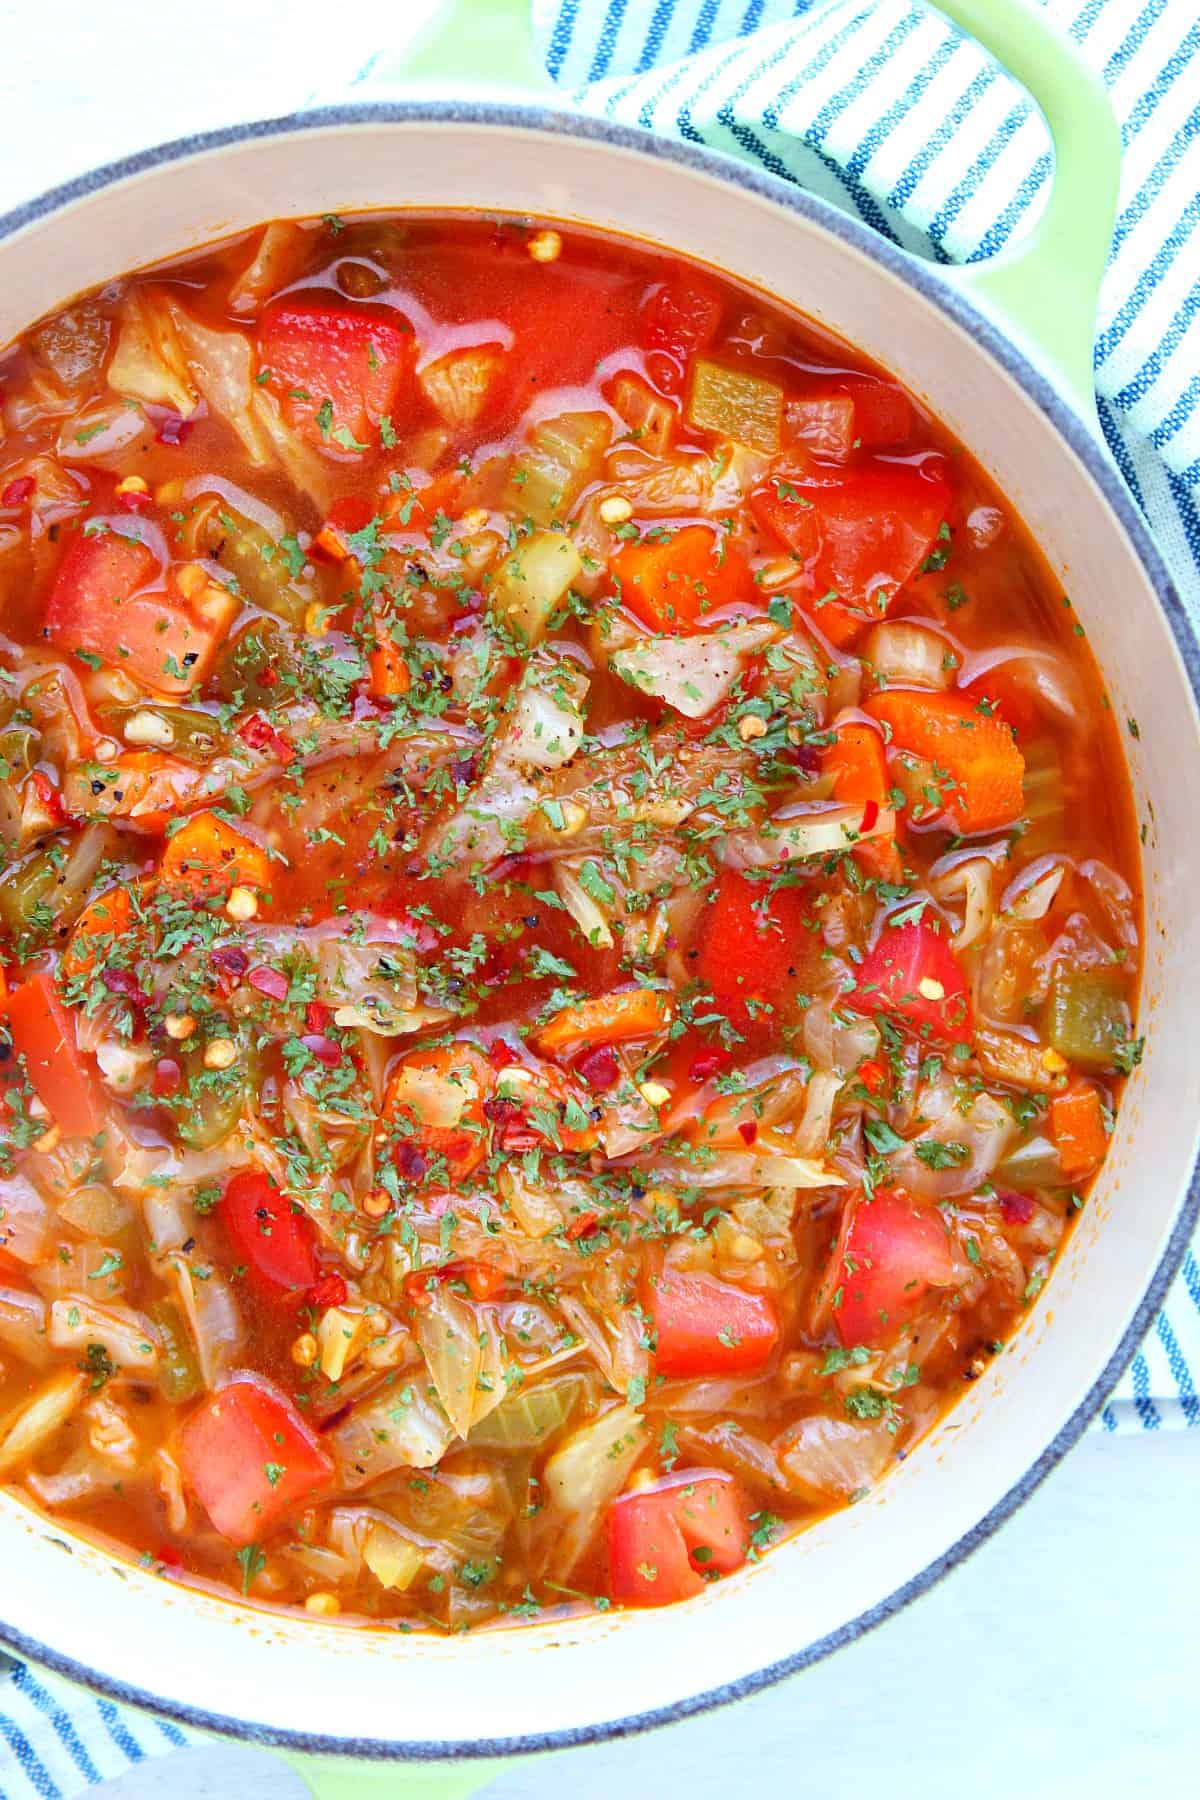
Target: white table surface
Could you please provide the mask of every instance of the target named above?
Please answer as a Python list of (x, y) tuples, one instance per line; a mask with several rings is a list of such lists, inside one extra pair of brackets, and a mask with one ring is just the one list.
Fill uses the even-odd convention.
[[(1123, 1797), (1140, 1790), (1166, 1800), (1198, 1793), (1200, 1718), (1196, 1689), (1200, 1632), (1200, 1505), (1200, 1434), (1087, 1439), (1004, 1531), (955, 1574), (896, 1619), (820, 1667), (753, 1700), (642, 1738), (512, 1767), (487, 1790), (494, 1800), (606, 1800), (615, 1791), (632, 1800), (713, 1800), (752, 1788), (756, 1796), (920, 1796), (920, 1800), (1009, 1800), (1013, 1794)], [(35, 6), (0, 0), (0, 208), (10, 207), (77, 172), (150, 143), (234, 119), (287, 112), (350, 82), (374, 49), (393, 40), (429, 0), (339, 0), (335, 8), (309, 0), (203, 0), (201, 7), (149, 6), (133, 0), (39, 0)], [(214, 1746), (163, 1758), (96, 1789), (107, 1800), (297, 1800), (304, 1788), (282, 1765), (256, 1752)]]

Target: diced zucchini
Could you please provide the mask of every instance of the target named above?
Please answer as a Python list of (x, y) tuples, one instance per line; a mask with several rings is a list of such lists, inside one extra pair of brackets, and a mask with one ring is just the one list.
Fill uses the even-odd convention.
[(500, 565), (493, 580), (490, 599), (491, 610), (499, 625), (533, 645), (541, 640), (552, 615), (582, 570), (582, 561), (572, 540), (562, 532), (540, 531), (523, 540)]
[(569, 413), (537, 423), (531, 431), (526, 447), (514, 461), (501, 501), (505, 509), (542, 525), (564, 520), (585, 485), (597, 475), (611, 436), (610, 420), (601, 412)]
[(715, 433), (768, 453), (776, 453), (780, 445), (783, 408), (783, 391), (776, 383), (702, 358), (694, 363), (687, 419), (694, 428)]
[(1131, 1017), (1126, 998), (1126, 982), (1118, 970), (1101, 968), (1073, 969), (1060, 964), (1055, 968), (1043, 1012), (1043, 1034), (1054, 1049), (1079, 1068), (1095, 1072), (1108, 1072), (1118, 1067), (1120, 1049), (1130, 1038)]

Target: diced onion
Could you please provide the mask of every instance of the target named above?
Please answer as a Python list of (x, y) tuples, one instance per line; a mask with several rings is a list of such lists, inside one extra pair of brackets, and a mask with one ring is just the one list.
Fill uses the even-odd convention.
[(990, 928), (995, 914), (994, 893), (995, 872), (991, 859), (973, 855), (931, 872), (931, 887), (938, 900), (944, 901), (961, 894), (963, 902), (963, 921), (951, 940), (954, 950), (960, 951), (979, 941)]
[(862, 658), (873, 668), (879, 685), (939, 689), (948, 688), (953, 681), (958, 660), (947, 641), (934, 631), (909, 621), (891, 620), (877, 625), (867, 634), (862, 647)]
[(728, 858), (734, 867), (744, 869), (773, 867), (810, 857), (836, 855), (870, 839), (895, 834), (895, 814), (870, 802), (864, 806), (817, 805), (776, 817), (757, 832), (735, 832), (727, 840)]
[(811, 1077), (806, 1092), (805, 1109), (795, 1133), (795, 1148), (802, 1156), (816, 1157), (825, 1147), (829, 1139), (835, 1102), (843, 1084), (841, 1076), (826, 1071), (818, 1071)]
[(1050, 910), (1067, 871), (1065, 864), (1048, 859), (1041, 859), (1024, 870), (1009, 884), (1002, 897), (1001, 910), (1010, 919), (1019, 923), (1030, 923), (1043, 919)]
[(790, 1490), (804, 1500), (817, 1506), (833, 1500), (846, 1501), (878, 1482), (895, 1453), (895, 1442), (886, 1419), (862, 1422), (816, 1414), (801, 1419), (776, 1441), (774, 1449)]

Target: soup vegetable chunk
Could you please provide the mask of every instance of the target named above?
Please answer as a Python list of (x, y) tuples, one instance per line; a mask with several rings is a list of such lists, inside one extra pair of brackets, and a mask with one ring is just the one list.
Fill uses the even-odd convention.
[(567, 1607), (670, 1604), (730, 1577), (786, 1533), (870, 1490), (1001, 1350), (1046, 1279), (1106, 1150), (1121, 1080), (1137, 1062), (1138, 882), (1127, 782), (1105, 699), (1068, 601), (981, 472), (905, 392), (831, 339), (713, 275), (618, 243), (521, 224), (376, 216), (287, 223), (89, 293), (0, 357), (0, 1477), (45, 1510), (163, 1574), (351, 1620), (450, 1630)]

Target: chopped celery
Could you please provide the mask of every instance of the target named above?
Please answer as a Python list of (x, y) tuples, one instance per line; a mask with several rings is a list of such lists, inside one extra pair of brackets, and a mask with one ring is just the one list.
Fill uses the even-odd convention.
[(469, 1441), (472, 1446), (514, 1451), (539, 1448), (568, 1421), (577, 1404), (585, 1384), (581, 1374), (569, 1374), (533, 1387), (527, 1391), (517, 1390), (471, 1431)]
[(526, 446), (514, 461), (501, 503), (509, 510), (544, 526), (565, 519), (584, 486), (597, 475), (611, 436), (610, 420), (602, 413), (580, 411), (541, 421), (533, 427)]
[(1016, 1147), (995, 1169), (995, 1179), (998, 1184), (1022, 1191), (1033, 1188), (1062, 1186), (1065, 1182), (1058, 1150), (1048, 1138), (1039, 1135), (1030, 1138)]
[(1061, 846), (1065, 822), (1065, 802), (1064, 779), (1059, 750), (1053, 739), (1040, 738), (1023, 747), (1025, 766), (1023, 781), (1024, 800), (1022, 818), (1024, 822), (1020, 842), (1022, 855), (1031, 859)]
[(710, 431), (768, 453), (779, 451), (783, 405), (783, 391), (777, 384), (702, 358), (695, 361), (687, 413), (688, 423), (698, 429)]
[(1120, 1048), (1129, 1040), (1131, 1017), (1125, 996), (1127, 983), (1117, 969), (1095, 968), (1071, 968), (1060, 964), (1055, 968), (1043, 1012), (1043, 1033), (1053, 1048), (1078, 1067), (1099, 1073), (1119, 1068)]
[[(215, 716), (197, 708), (152, 704), (116, 709), (101, 709), (99, 716), (107, 731), (129, 743), (150, 742), (190, 762), (206, 763), (228, 748), (228, 739)], [(158, 722), (162, 735), (151, 740), (144, 736), (126, 735), (126, 727), (135, 719), (147, 716)]]
[(582, 569), (582, 561), (572, 540), (561, 532), (536, 532), (526, 539), (501, 563), (494, 577), (491, 592), (491, 609), (498, 622), (533, 645), (540, 641), (555, 610)]
[(196, 555), (209, 558), (232, 579), (236, 594), (250, 603), (298, 627), (316, 594), (312, 582), (292, 573), (292, 562), (285, 550), (264, 527), (232, 508), (224, 499), (204, 500), (188, 522), (188, 537)]
[(202, 1389), (203, 1383), (192, 1345), (188, 1328), (180, 1311), (172, 1301), (163, 1298), (150, 1308), (150, 1316), (158, 1331), (161, 1349), (158, 1377), (165, 1397), (172, 1402), (180, 1402), (191, 1398)]

